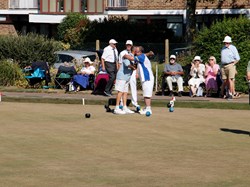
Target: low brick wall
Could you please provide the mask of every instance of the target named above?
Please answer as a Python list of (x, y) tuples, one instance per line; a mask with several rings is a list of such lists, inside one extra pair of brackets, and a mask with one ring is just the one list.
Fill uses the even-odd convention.
[(9, 35), (9, 34), (13, 35), (17, 35), (17, 33), (14, 26), (11, 24), (0, 24), (0, 35)]

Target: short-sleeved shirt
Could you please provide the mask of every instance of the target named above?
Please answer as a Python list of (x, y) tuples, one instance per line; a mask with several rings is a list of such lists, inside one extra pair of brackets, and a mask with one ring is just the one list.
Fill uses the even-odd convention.
[(116, 60), (118, 60), (118, 52), (116, 48), (115, 49), (113, 48), (109, 45), (110, 46), (105, 47), (101, 58), (103, 58), (105, 61), (114, 63), (115, 61), (115, 57), (116, 55)]
[(229, 47), (224, 46), (221, 51), (221, 64), (224, 65), (229, 64), (235, 61), (235, 60), (238, 61), (240, 60), (240, 57), (237, 49), (234, 45), (230, 44)]
[(127, 59), (123, 59), (119, 69), (117, 73), (116, 78), (118, 80), (122, 80), (129, 81), (133, 71), (132, 69), (128, 67), (131, 64), (129, 60)]
[(141, 82), (147, 81), (154, 80), (154, 76), (152, 70), (151, 63), (147, 56), (145, 54), (141, 54), (141, 55), (135, 57), (135, 62), (138, 62), (139, 74)]
[(91, 74), (92, 72), (96, 72), (94, 71), (96, 70), (94, 66), (90, 66), (88, 67), (84, 67), (80, 70), (82, 73)]
[(123, 63), (123, 59), (124, 55), (132, 54), (131, 53), (131, 52), (127, 50), (123, 50), (119, 55), (119, 64), (122, 64)]
[[(164, 68), (164, 72), (183, 72), (183, 69), (181, 65), (177, 63), (173, 63), (175, 64), (166, 64)], [(176, 74), (178, 75), (173, 75), (172, 77), (178, 78), (182, 75), (180, 75)]]

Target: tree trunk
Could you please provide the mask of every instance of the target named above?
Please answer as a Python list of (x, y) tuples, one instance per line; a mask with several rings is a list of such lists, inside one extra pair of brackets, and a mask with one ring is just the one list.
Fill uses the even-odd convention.
[(196, 20), (195, 16), (196, 6), (197, 0), (187, 0), (186, 9), (186, 30), (185, 41), (188, 43), (192, 43), (193, 41), (196, 30)]

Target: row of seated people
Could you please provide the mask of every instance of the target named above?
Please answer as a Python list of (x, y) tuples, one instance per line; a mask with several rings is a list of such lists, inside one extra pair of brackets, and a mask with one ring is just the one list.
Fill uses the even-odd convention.
[(55, 81), (57, 89), (58, 88), (66, 88), (66, 90), (71, 91), (76, 91), (84, 90), (88, 89), (93, 90), (93, 94), (102, 94), (105, 86), (109, 78), (108, 74), (104, 72), (99, 72), (97, 76), (96, 75), (96, 69), (89, 57), (85, 58), (83, 62), (83, 67), (79, 70), (81, 71), (77, 72), (75, 66), (70, 66), (69, 63), (64, 63), (64, 65), (59, 66), (56, 77)]
[(92, 65), (93, 63), (90, 59), (89, 57), (85, 58), (83, 62), (83, 66), (79, 72), (77, 72), (75, 66), (70, 65), (70, 64), (66, 62), (65, 61), (63, 65), (59, 66), (56, 76), (55, 80), (56, 88), (64, 88), (70, 81), (71, 85), (75, 88), (72, 90), (76, 91), (80, 91), (82, 89), (86, 89), (88, 88), (93, 89), (93, 85), (92, 83), (94, 79), (95, 69), (96, 68)]
[[(204, 96), (211, 96), (213, 92), (219, 93), (219, 88), (222, 82), (219, 75), (220, 74), (220, 70), (219, 66), (216, 62), (216, 58), (213, 56), (210, 57), (208, 62), (204, 65), (202, 60), (200, 56), (195, 56), (193, 60), (187, 70), (188, 74), (186, 82), (190, 88), (190, 96), (192, 97), (199, 96), (203, 96), (203, 90), (202, 86), (204, 85), (206, 91), (206, 95)], [(165, 93), (164, 91), (166, 86), (164, 85), (167, 83), (169, 90), (169, 96), (173, 96), (173, 83), (177, 83), (178, 89), (178, 96), (180, 97), (182, 96), (184, 80), (183, 79), (184, 72), (182, 66), (176, 62), (176, 56), (171, 54), (170, 59), (170, 63), (166, 64), (164, 68), (162, 83), (162, 95), (166, 94)]]

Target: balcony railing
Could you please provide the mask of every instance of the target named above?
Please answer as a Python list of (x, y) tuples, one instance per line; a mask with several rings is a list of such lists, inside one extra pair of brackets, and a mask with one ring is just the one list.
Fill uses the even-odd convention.
[(106, 9), (111, 10), (125, 10), (123, 9), (127, 10), (127, 0), (107, 0), (106, 6), (107, 5)]
[(38, 9), (39, 5), (38, 4), (39, 0), (9, 0), (9, 8), (12, 9)]

